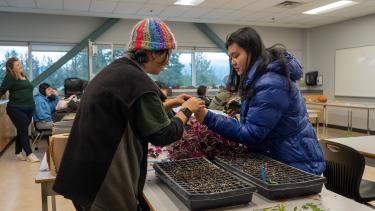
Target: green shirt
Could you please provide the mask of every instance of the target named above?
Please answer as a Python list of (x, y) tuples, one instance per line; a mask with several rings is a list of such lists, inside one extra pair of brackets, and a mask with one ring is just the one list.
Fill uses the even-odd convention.
[(33, 93), (33, 86), (28, 79), (24, 80), (17, 80), (12, 76), (9, 74), (7, 74), (4, 79), (1, 85), (0, 90), (0, 96), (4, 95), (9, 89), (9, 101), (8, 105), (22, 106), (26, 107), (31, 106), (29, 107), (34, 107), (35, 103), (34, 104)]
[(135, 114), (134, 122), (136, 130), (141, 130), (136, 132), (144, 137), (152, 134), (162, 129), (170, 124), (170, 120), (167, 115), (164, 109), (162, 102), (158, 96), (154, 94), (150, 93), (142, 96), (132, 105), (134, 116)]

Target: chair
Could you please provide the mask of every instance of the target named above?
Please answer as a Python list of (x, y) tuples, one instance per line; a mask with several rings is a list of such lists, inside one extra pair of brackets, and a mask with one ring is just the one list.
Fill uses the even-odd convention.
[(79, 78), (66, 78), (64, 81), (64, 91), (65, 97), (70, 97), (68, 96), (75, 95), (80, 96), (84, 93), (83, 92), (87, 85), (87, 81), (83, 80)]
[(37, 147), (38, 142), (42, 139), (43, 136), (48, 136), (52, 135), (52, 129), (41, 129), (37, 128), (36, 122), (33, 119), (32, 122), (32, 126), (33, 124), (32, 130), (33, 128), (32, 135), (33, 133), (32, 146), (36, 147), (33, 149), (38, 150), (38, 145)]
[(326, 169), (323, 174), (327, 179), (327, 183), (324, 185), (327, 189), (344, 196), (348, 198), (354, 199), (355, 201), (363, 203), (375, 200), (375, 182), (369, 181), (361, 178), (364, 172), (365, 162), (364, 156), (354, 149), (350, 147), (338, 143), (325, 140), (320, 140), (320, 145), (321, 145), (326, 163)]

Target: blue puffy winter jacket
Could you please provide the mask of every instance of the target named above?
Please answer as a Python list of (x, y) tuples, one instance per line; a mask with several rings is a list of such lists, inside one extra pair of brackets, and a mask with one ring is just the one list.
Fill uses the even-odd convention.
[[(287, 65), (291, 81), (291, 86), (289, 91), (287, 78), (284, 74), (280, 63), (277, 61), (268, 64), (266, 73), (259, 77), (253, 86), (254, 94), (250, 100), (242, 100), (241, 105), (240, 122), (230, 118), (209, 111), (203, 122), (208, 126), (208, 128), (231, 140), (241, 143), (247, 146), (250, 152), (256, 152), (264, 154), (282, 162), (311, 173), (320, 174), (325, 170), (325, 164), (323, 154), (319, 144), (314, 130), (309, 121), (306, 107), (302, 96), (297, 86), (295, 81), (302, 77), (303, 71), (301, 66), (297, 59), (290, 54), (286, 52)], [(259, 62), (257, 62), (251, 68), (243, 85), (249, 86), (254, 78), (254, 74)]]

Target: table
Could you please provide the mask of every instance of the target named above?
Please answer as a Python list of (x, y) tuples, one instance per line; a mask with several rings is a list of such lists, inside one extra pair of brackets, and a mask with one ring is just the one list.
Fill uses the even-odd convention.
[[(369, 136), (370, 132), (370, 125), (369, 127), (370, 119), (370, 111), (371, 109), (375, 109), (375, 104), (356, 103), (346, 102), (328, 102), (324, 103), (318, 102), (306, 102), (306, 105), (321, 106), (323, 107), (324, 117), (323, 132), (324, 136), (327, 136), (327, 128), (328, 120), (327, 111), (327, 107), (337, 107), (353, 109), (362, 109), (367, 111), (367, 133)], [(350, 135), (352, 131), (352, 110), (348, 110), (348, 131)]]
[(76, 115), (76, 113), (69, 113), (65, 114), (61, 121), (65, 121), (74, 120), (74, 119)]
[(13, 138), (16, 137), (16, 129), (14, 125), (10, 119), (6, 111), (7, 104), (9, 100), (0, 100), (0, 155), (3, 153), (7, 146), (11, 143)]
[(311, 109), (307, 109), (307, 111), (309, 118), (313, 118), (317, 121), (315, 122), (316, 124), (316, 134), (318, 138), (319, 121), (319, 115), (320, 111), (318, 110)]
[(41, 163), (40, 168), (37, 175), (35, 179), (35, 183), (40, 184), (41, 184), (41, 189), (42, 207), (42, 211), (48, 211), (48, 201), (47, 197), (51, 195), (52, 207), (52, 211), (56, 211), (56, 202), (55, 195), (59, 195), (51, 189), (53, 185), (55, 180), (55, 176), (51, 175), (51, 174), (48, 167), (46, 154), (45, 154)]
[(360, 136), (358, 137), (354, 137), (338, 138), (326, 139), (326, 140), (342, 144), (350, 147), (356, 150), (362, 154), (366, 157), (373, 158), (375, 158), (375, 136)]
[[(149, 168), (144, 189), (143, 194), (147, 203), (151, 206), (151, 210), (173, 211), (178, 210), (189, 210), (174, 194), (171, 190), (166, 187), (155, 175), (154, 171), (150, 168)], [(314, 195), (296, 199), (284, 200), (283, 203), (288, 205), (301, 207), (304, 203), (312, 202), (316, 204), (320, 203), (327, 210), (354, 211), (373, 211), (373, 209), (364, 205), (351, 200), (327, 190), (324, 187), (320, 195)], [(50, 174), (46, 160), (46, 154), (42, 161), (40, 169), (36, 177), (35, 182), (41, 184), (42, 204), (42, 211), (48, 211), (47, 197), (51, 195), (52, 201), (52, 210), (56, 211), (56, 204), (55, 195), (59, 195), (51, 189), (56, 178)], [(277, 205), (281, 202), (267, 199), (254, 192), (252, 202), (246, 205), (243, 205), (221, 208), (217, 210), (250, 210), (259, 209), (261, 210), (268, 207)], [(160, 160), (165, 157), (162, 156), (154, 160)]]
[[(152, 210), (174, 211), (177, 210), (182, 211), (189, 210), (168, 187), (157, 178), (153, 172), (149, 172), (146, 181), (143, 193)], [(323, 187), (322, 191), (319, 195), (315, 195), (293, 199), (283, 200), (282, 203), (291, 207), (298, 206), (300, 209), (302, 205), (308, 203), (321, 204), (324, 208), (324, 210), (341, 211), (373, 211), (373, 209), (367, 206), (327, 190)], [(263, 197), (255, 192), (252, 200), (249, 204), (220, 208), (216, 210), (242, 210), (255, 211), (262, 210), (269, 207), (275, 206), (281, 203), (280, 201), (273, 201)]]

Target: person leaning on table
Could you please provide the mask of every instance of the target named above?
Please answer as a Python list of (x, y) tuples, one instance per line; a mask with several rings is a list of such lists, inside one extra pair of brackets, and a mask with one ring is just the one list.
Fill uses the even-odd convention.
[[(13, 57), (8, 59), (5, 65), (6, 71), (6, 75), (0, 87), (0, 97), (9, 91), (9, 101), (6, 108), (7, 113), (17, 130), (17, 134), (15, 142), (15, 152), (17, 160), (33, 162), (39, 162), (39, 160), (32, 152), (32, 151), (28, 134), (28, 129), (31, 121), (34, 108), (33, 90), (33, 86), (27, 78), (23, 71), (22, 63), (20, 62), (18, 58)], [(22, 150), (24, 150), (26, 155), (26, 159), (22, 154)]]
[[(318, 142), (316, 134), (308, 119), (307, 109), (300, 91), (295, 81), (302, 77), (303, 71), (299, 61), (282, 46), (278, 45), (266, 49), (258, 33), (250, 27), (243, 27), (234, 32), (227, 38), (226, 45), (227, 51), (233, 67), (230, 75), (229, 90), (238, 91), (241, 97), (240, 122), (233, 119), (202, 109), (195, 116), (210, 129), (231, 140), (246, 145), (249, 151), (264, 154), (284, 163), (314, 174), (321, 174), (325, 169), (325, 163), (322, 151)], [(233, 116), (233, 112), (228, 112)]]
[[(139, 210), (142, 199), (142, 192), (146, 177), (148, 144), (149, 142), (155, 145), (164, 146), (180, 139), (183, 132), (183, 126), (188, 120), (192, 112), (204, 107), (204, 102), (197, 98), (182, 94), (175, 98), (173, 104), (169, 103), (167, 107), (163, 107), (160, 90), (147, 74), (159, 74), (164, 67), (168, 64), (171, 51), (176, 48), (175, 38), (167, 25), (159, 19), (153, 18), (146, 18), (136, 24), (132, 30), (127, 55), (112, 62), (91, 81), (82, 97), (72, 128), (53, 189), (67, 198), (72, 200), (77, 210), (108, 210), (112, 211)], [(166, 113), (174, 106), (181, 106), (182, 108), (173, 118), (169, 119)]]

